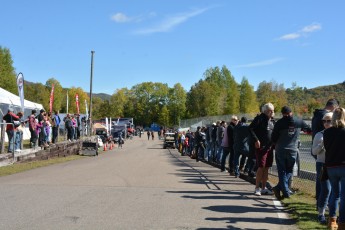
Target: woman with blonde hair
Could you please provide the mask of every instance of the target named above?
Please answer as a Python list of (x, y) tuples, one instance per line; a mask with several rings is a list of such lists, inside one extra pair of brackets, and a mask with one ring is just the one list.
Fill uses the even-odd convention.
[[(326, 151), (325, 156), (325, 163), (327, 170), (328, 175), (331, 185), (332, 193), (329, 204), (329, 220), (328, 225), (329, 229), (345, 230), (345, 108), (338, 108), (334, 110), (332, 118), (332, 127), (325, 130), (324, 135), (324, 146)], [(336, 212), (338, 208), (338, 202), (339, 204), (339, 218), (337, 224), (337, 219)]]
[(324, 130), (316, 133), (313, 140), (312, 149), (312, 153), (316, 158), (316, 171), (317, 175), (316, 180), (316, 195), (318, 212), (319, 212), (318, 216), (318, 220), (322, 225), (327, 223), (325, 216), (325, 212), (328, 202), (331, 191), (331, 187), (329, 179), (320, 175), (325, 175), (325, 170), (328, 170), (324, 167), (325, 163), (325, 157), (324, 138), (323, 138), (325, 130), (332, 127), (332, 118), (333, 112), (328, 112), (322, 117), (322, 121)]

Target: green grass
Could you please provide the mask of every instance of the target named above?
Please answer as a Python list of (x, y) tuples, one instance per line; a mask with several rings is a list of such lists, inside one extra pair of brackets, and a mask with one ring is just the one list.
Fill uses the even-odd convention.
[(286, 208), (290, 211), (290, 216), (297, 221), (296, 222), (296, 223), (299, 228), (299, 229), (304, 230), (309, 229), (307, 230), (314, 229), (327, 229), (327, 227), (328, 226), (319, 224), (317, 221), (318, 212), (316, 210), (316, 202), (315, 197), (311, 196), (306, 193), (300, 192), (290, 197), (290, 199), (284, 199), (282, 202)]
[(20, 163), (16, 163), (12, 165), (0, 167), (0, 176), (4, 176), (13, 174), (33, 169), (50, 165), (74, 160), (82, 158), (84, 156), (75, 155), (71, 155), (71, 156), (55, 158), (53, 158), (46, 160), (41, 160), (37, 161)]

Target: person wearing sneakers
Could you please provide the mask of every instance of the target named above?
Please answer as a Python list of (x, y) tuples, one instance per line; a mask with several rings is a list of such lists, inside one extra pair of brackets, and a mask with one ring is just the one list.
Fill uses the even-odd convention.
[[(274, 107), (272, 103), (268, 103), (262, 106), (262, 113), (256, 116), (249, 126), (250, 136), (254, 140), (256, 160), (257, 165), (256, 182), (255, 190), (254, 194), (258, 196), (265, 195), (271, 195), (274, 193), (265, 187), (268, 180), (268, 169), (272, 166), (273, 160), (273, 149), (271, 145), (271, 136), (274, 125), (273, 114), (274, 116)], [(261, 188), (259, 187), (261, 183)]]
[[(272, 142), (275, 146), (275, 156), (278, 173), (278, 178), (279, 180), (278, 185), (273, 188), (274, 193), (277, 199), (279, 200), (290, 197), (289, 186), (289, 180), (293, 174), (293, 168), (295, 164), (297, 158), (298, 152), (298, 143), (301, 130), (308, 132), (312, 131), (311, 130), (310, 126), (306, 124), (303, 120), (296, 118), (292, 116), (292, 110), (288, 106), (284, 106), (281, 110), (282, 118), (277, 121), (273, 129), (271, 138)], [(282, 191), (283, 196), (279, 195)]]

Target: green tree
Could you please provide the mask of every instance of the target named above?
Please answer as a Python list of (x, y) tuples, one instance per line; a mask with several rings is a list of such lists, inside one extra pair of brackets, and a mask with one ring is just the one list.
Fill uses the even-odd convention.
[[(169, 113), (169, 121), (173, 121), (171, 125), (175, 125), (179, 124), (179, 121), (185, 116), (186, 108), (186, 100), (187, 96), (186, 92), (180, 83), (178, 83), (174, 85), (174, 87), (169, 89), (169, 91), (168, 100), (166, 104), (168, 107), (166, 112)], [(164, 124), (167, 125), (169, 124)]]
[(97, 120), (103, 118), (104, 118), (102, 113), (102, 109), (101, 109), (103, 105), (103, 101), (100, 97), (96, 97), (96, 96), (92, 98), (92, 118), (93, 120)]
[(240, 112), (246, 114), (254, 114), (258, 112), (258, 103), (257, 103), (255, 91), (254, 92), (253, 86), (250, 85), (247, 79), (248, 78), (243, 77), (240, 86)]
[[(77, 113), (76, 94), (78, 94), (79, 106), (79, 113), (86, 113), (86, 109), (84, 105), (85, 105), (85, 100), (89, 100), (89, 98), (86, 92), (84, 92), (82, 88), (78, 87), (78, 88), (73, 87), (68, 90), (68, 98), (69, 104), (68, 109), (68, 113), (73, 114), (73, 113)], [(94, 111), (93, 109), (92, 111)]]
[(111, 97), (110, 99), (111, 115), (108, 115), (114, 118), (119, 117), (124, 117), (125, 115), (126, 103), (127, 105), (129, 100), (128, 95), (128, 89), (124, 88), (117, 90)]
[(0, 45), (0, 87), (14, 94), (18, 95), (18, 91), (16, 81), (16, 75), (15, 70), (13, 66), (13, 61), (10, 52), (10, 50), (6, 48), (2, 48)]
[(53, 78), (47, 79), (46, 86), (51, 93), (52, 85), (54, 85), (54, 94), (53, 107), (53, 111), (61, 111), (62, 107), (62, 103), (64, 99), (63, 89), (59, 81)]
[(221, 114), (225, 115), (226, 114), (236, 114), (240, 112), (240, 93), (238, 89), (238, 85), (231, 73), (225, 66), (223, 66), (221, 72), (222, 75), (225, 81), (224, 87), (225, 95), (224, 93), (225, 98), (221, 99), (221, 100), (225, 102), (224, 108), (221, 112)]
[(256, 93), (258, 101), (260, 105), (261, 106), (266, 103), (271, 102), (274, 106), (276, 111), (278, 111), (283, 107), (281, 106), (287, 105), (287, 97), (285, 89), (283, 84), (279, 84), (273, 81), (269, 82), (264, 81), (259, 84), (259, 85)]

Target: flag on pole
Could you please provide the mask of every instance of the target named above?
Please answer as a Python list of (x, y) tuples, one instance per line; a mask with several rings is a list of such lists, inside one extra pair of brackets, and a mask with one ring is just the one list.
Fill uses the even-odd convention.
[(54, 84), (52, 84), (52, 87), (50, 97), (50, 104), (49, 102), (50, 110), (49, 110), (51, 114), (53, 110), (54, 93)]
[(88, 113), (88, 109), (87, 100), (85, 99), (86, 115), (86, 120), (88, 120), (88, 115), (89, 117)]
[(21, 110), (24, 114), (24, 77), (22, 73), (19, 73), (17, 76), (17, 81), (18, 91), (21, 103)]
[(79, 97), (77, 93), (75, 97), (76, 97), (76, 102), (77, 114), (80, 114), (79, 103)]
[(107, 116), (105, 119), (105, 121), (106, 125), (105, 123), (107, 134), (109, 134), (108, 119)]

